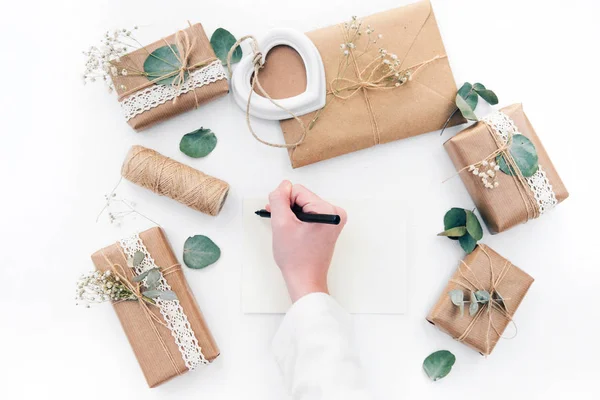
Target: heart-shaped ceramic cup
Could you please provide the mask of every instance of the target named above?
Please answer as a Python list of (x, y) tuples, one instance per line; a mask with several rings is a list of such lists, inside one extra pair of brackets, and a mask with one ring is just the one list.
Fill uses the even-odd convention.
[[(299, 116), (315, 111), (323, 107), (326, 102), (326, 87), (324, 67), (321, 57), (315, 45), (305, 34), (292, 29), (279, 28), (271, 30), (259, 41), (260, 49), (263, 55), (263, 61), (270, 50), (277, 46), (288, 46), (296, 51), (303, 61), (306, 73), (306, 88), (304, 92), (291, 97), (275, 100), (280, 106)], [(255, 55), (251, 54), (244, 57), (239, 63), (232, 76), (231, 89), (235, 100), (239, 107), (246, 111), (249, 94), (252, 90), (251, 81), (254, 71), (253, 60)], [(258, 118), (270, 120), (280, 120), (292, 118), (290, 113), (278, 107), (267, 98), (257, 93), (253, 93), (249, 114)]]

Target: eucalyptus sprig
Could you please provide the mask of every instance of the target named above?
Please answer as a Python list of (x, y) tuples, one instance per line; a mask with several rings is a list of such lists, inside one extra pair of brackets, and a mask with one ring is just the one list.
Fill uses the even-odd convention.
[(457, 107), (452, 113), (443, 126), (440, 135), (443, 133), (453, 116), (459, 111), (460, 111), (464, 118), (468, 120), (477, 121), (479, 120), (475, 113), (479, 98), (480, 97), (490, 105), (494, 105), (498, 104), (498, 98), (494, 92), (486, 88), (483, 84), (479, 83), (472, 84), (466, 81), (458, 91), (455, 100), (455, 101)]
[(468, 255), (475, 249), (478, 241), (482, 239), (483, 235), (482, 227), (477, 217), (473, 211), (460, 208), (452, 208), (444, 215), (444, 231), (438, 234), (438, 236), (445, 236), (453, 240), (458, 240), (461, 246)]
[(449, 292), (448, 294), (453, 304), (459, 307), (461, 318), (464, 314), (464, 310), (465, 304), (469, 304), (469, 315), (472, 317), (476, 315), (479, 309), (480, 305), (485, 306), (489, 306), (493, 303), (505, 308), (504, 299), (497, 291), (494, 291), (492, 296), (487, 290), (470, 291), (469, 298), (471, 300), (464, 300), (465, 296), (464, 290), (456, 289)]

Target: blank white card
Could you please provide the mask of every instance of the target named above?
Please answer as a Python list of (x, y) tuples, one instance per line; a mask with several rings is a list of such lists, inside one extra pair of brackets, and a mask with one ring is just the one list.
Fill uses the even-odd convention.
[[(336, 247), (328, 279), (330, 293), (349, 313), (376, 314), (402, 314), (406, 311), (407, 289), (407, 258), (406, 215), (397, 211), (405, 209), (399, 206), (396, 200), (341, 200), (331, 202), (347, 210), (348, 222), (341, 234)], [(245, 199), (243, 207), (244, 241), (242, 289), (242, 308), (244, 313), (285, 313), (292, 305), (282, 276), (273, 259), (270, 219), (257, 217), (254, 212), (263, 208), (266, 203), (265, 199)]]

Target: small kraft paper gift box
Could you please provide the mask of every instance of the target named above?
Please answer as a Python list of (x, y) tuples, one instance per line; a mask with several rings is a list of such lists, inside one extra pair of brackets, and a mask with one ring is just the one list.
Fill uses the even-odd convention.
[(492, 234), (498, 233), (542, 215), (567, 198), (569, 194), (525, 113), (521, 104), (514, 104), (495, 112), (457, 134), (446, 142), (444, 146), (477, 208)]
[(462, 260), (437, 302), (427, 316), (427, 320), (452, 337), (474, 349), (483, 355), (491, 354), (527, 293), (534, 279), (490, 248), (480, 243), (474, 250)]
[(136, 130), (142, 130), (155, 124), (192, 109), (228, 93), (228, 83), (225, 71), (220, 60), (216, 58), (215, 54), (201, 24), (195, 24), (176, 33), (130, 53), (113, 62), (119, 72), (111, 77), (126, 119), (130, 126)]
[[(116, 301), (113, 305), (149, 386), (155, 387), (174, 377), (213, 361), (221, 353), (210, 331), (187, 283), (180, 266), (161, 228), (155, 227), (120, 241), (93, 254), (91, 259), (99, 272), (115, 271), (131, 283), (135, 283), (135, 277), (157, 267), (161, 273), (158, 289), (171, 291), (176, 294), (176, 300), (155, 299), (155, 305), (150, 305), (141, 300)], [(134, 266), (130, 261), (137, 253), (143, 253), (143, 260)]]
[[(306, 33), (318, 50), (324, 65), (327, 99), (325, 107), (300, 117), (304, 127), (296, 119), (286, 119), (280, 123), (293, 168), (300, 167), (377, 145), (441, 129), (449, 115), (454, 111), (457, 88), (430, 2), (425, 0), (399, 8), (389, 10), (360, 19), (354, 17), (347, 22)], [(288, 98), (302, 93), (306, 85), (306, 73), (302, 58), (290, 47), (279, 46), (270, 50), (259, 76), (262, 86), (269, 95), (276, 99)], [(466, 121), (457, 113), (448, 125), (452, 126)]]

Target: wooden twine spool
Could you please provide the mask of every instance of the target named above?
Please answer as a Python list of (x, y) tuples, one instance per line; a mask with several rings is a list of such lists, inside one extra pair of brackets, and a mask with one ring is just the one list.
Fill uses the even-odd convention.
[(229, 192), (229, 185), (223, 181), (205, 174), (193, 168), (165, 156), (151, 149), (136, 145), (131, 148), (123, 164), (121, 173), (124, 178), (155, 193), (169, 197), (194, 209), (210, 215), (216, 216), (221, 210)]

